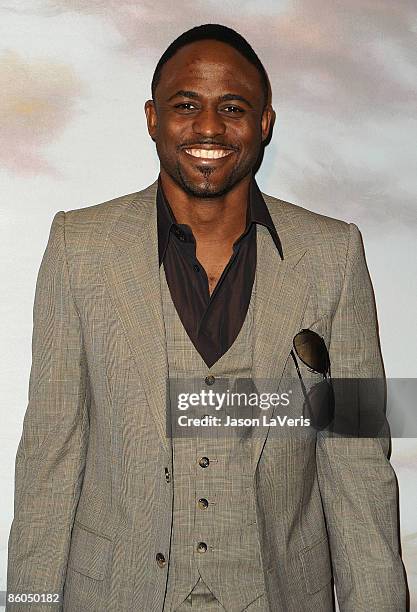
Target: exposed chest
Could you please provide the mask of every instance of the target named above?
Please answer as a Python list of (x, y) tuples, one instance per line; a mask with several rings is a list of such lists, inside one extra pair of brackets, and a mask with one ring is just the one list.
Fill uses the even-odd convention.
[(219, 280), (233, 253), (233, 249), (231, 244), (203, 245), (197, 242), (196, 247), (196, 256), (198, 260), (203, 267), (207, 275), (209, 292), (211, 296)]
[(205, 261), (205, 263), (201, 262), (207, 275), (208, 281), (208, 285), (210, 296), (215, 288), (231, 256), (225, 256), (216, 260)]

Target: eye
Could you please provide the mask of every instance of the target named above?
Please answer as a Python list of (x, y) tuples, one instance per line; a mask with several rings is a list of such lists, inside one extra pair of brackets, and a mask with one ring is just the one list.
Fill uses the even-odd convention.
[(196, 107), (191, 103), (187, 102), (183, 102), (185, 103), (180, 103), (175, 105), (174, 107), (183, 110), (191, 110)]
[(242, 108), (232, 105), (230, 105), (226, 107), (222, 110), (228, 111), (226, 110), (230, 109), (229, 112), (229, 113), (236, 114), (244, 112)]

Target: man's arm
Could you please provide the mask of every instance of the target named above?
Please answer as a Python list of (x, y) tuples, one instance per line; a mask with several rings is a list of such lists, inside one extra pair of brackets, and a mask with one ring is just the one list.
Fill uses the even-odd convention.
[[(65, 578), (71, 531), (82, 484), (88, 439), (88, 377), (79, 317), (71, 293), (65, 250), (65, 212), (59, 211), (53, 219), (48, 242), (38, 274), (33, 313), (32, 360), (29, 384), (29, 399), (23, 425), (23, 430), (16, 455), (14, 515), (9, 538), (8, 553), (7, 590), (14, 593), (62, 593)], [(6, 607), (6, 610), (39, 611), (47, 608), (39, 604)]]
[[(388, 459), (389, 437), (351, 437), (320, 434), (317, 439), (316, 455), (319, 483), (329, 536), (336, 591), (341, 612), (402, 612), (406, 610), (406, 592), (404, 572), (398, 546), (397, 491), (395, 474)], [(330, 351), (332, 378), (377, 378), (385, 380), (379, 345), (377, 319), (371, 282), (367, 268), (360, 233), (356, 225), (350, 224), (345, 274), (339, 302), (332, 324)]]

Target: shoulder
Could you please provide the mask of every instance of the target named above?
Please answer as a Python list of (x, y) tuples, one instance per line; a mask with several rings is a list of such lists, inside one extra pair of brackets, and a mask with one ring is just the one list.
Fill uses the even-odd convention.
[(65, 211), (65, 218), (66, 224), (70, 224), (74, 223), (81, 224), (86, 223), (91, 224), (91, 223), (103, 225), (110, 223), (115, 219), (135, 201), (140, 197), (141, 191), (138, 191), (127, 194), (121, 195), (105, 201)]
[(303, 231), (308, 230), (313, 237), (316, 233), (319, 237), (324, 234), (333, 236), (338, 234), (345, 235), (349, 234), (349, 222), (312, 211), (304, 207), (278, 198), (264, 193), (262, 194), (271, 214), (278, 223), (283, 222), (288, 230), (301, 234)]
[(277, 231), (282, 242), (285, 256), (285, 248), (292, 250), (296, 244), (298, 249), (305, 249), (331, 252), (346, 253), (353, 228), (358, 231), (355, 225), (346, 221), (315, 212), (297, 204), (283, 200), (268, 194), (261, 193), (267, 205)]
[(149, 213), (154, 206), (156, 196), (157, 180), (153, 183), (141, 190), (126, 194), (98, 203), (64, 211), (60, 211), (56, 216), (60, 215), (65, 226), (65, 233), (68, 240), (82, 240), (85, 245), (88, 238), (96, 244), (107, 238), (115, 226), (126, 223), (133, 219), (140, 223)]

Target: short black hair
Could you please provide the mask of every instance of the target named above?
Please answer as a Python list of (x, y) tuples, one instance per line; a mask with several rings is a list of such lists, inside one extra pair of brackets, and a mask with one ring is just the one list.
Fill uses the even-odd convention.
[(229, 45), (235, 49), (253, 65), (256, 67), (260, 75), (264, 94), (264, 107), (266, 106), (269, 96), (269, 80), (265, 69), (257, 54), (243, 36), (236, 31), (226, 26), (218, 24), (204, 24), (199, 26), (194, 27), (183, 33), (172, 42), (165, 51), (157, 63), (153, 76), (151, 86), (152, 98), (155, 99), (155, 94), (156, 88), (160, 80), (162, 68), (167, 61), (174, 56), (176, 52), (185, 46), (191, 43), (202, 40), (216, 40)]

